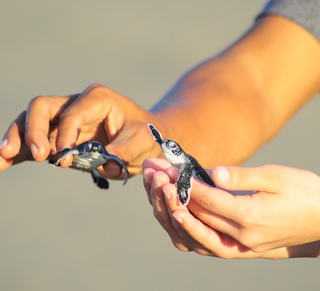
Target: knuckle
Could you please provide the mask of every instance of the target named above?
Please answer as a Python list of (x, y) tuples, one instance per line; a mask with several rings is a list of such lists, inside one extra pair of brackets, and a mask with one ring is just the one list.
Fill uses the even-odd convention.
[[(252, 207), (252, 203), (239, 203), (239, 210), (235, 215), (235, 219), (243, 229), (251, 229), (256, 226), (259, 222), (261, 218), (260, 208), (256, 203), (256, 207)], [(251, 199), (253, 198), (247, 197), (243, 197), (244, 200), (245, 199)], [(242, 197), (239, 197), (239, 199), (242, 199)]]
[(224, 259), (229, 259), (234, 258), (233, 253), (234, 252), (227, 251), (221, 250), (223, 249), (215, 248), (214, 250), (210, 249), (208, 249), (204, 247), (205, 248), (198, 248), (193, 250), (196, 252), (196, 253), (201, 255), (206, 256), (216, 257)]
[(171, 226), (171, 222), (168, 216), (163, 214), (164, 213), (157, 211), (159, 210), (154, 210), (153, 212), (154, 216), (162, 226), (166, 229), (167, 229), (170, 224)]
[(229, 259), (236, 258), (233, 255), (233, 253), (229, 251), (219, 251), (215, 253), (215, 256), (220, 258), (223, 259)]
[(129, 163), (130, 162), (134, 159), (133, 158), (132, 150), (130, 150), (130, 145), (124, 144), (122, 145), (117, 147), (117, 155), (123, 160)]
[(264, 239), (264, 235), (261, 231), (261, 225), (259, 222), (261, 218), (258, 212), (256, 211), (248, 210), (245, 216), (243, 216), (238, 220), (241, 225), (238, 236), (237, 240), (244, 246), (249, 248), (254, 251), (258, 250), (260, 249), (257, 249), (262, 243)]
[(66, 119), (71, 115), (72, 115), (73, 108), (74, 107), (70, 106), (66, 108), (62, 111), (61, 111), (60, 115), (60, 119)]
[(247, 184), (249, 180), (249, 174), (248, 169), (244, 168), (240, 168), (238, 175), (235, 178), (234, 183)]
[(50, 97), (42, 95), (38, 95), (40, 96), (37, 96), (31, 99), (31, 101), (29, 103), (28, 107), (29, 109), (35, 106), (46, 106), (48, 103), (48, 98), (50, 98)]
[[(319, 176), (315, 173), (307, 170), (303, 170), (304, 178), (304, 182), (303, 180), (304, 187), (307, 187), (311, 189), (318, 189), (320, 188), (320, 181)], [(309, 190), (311, 191), (313, 190)]]
[(175, 248), (176, 248), (180, 251), (184, 252), (188, 252), (193, 251), (190, 248), (183, 244), (183, 243), (172, 240), (172, 242)]
[(105, 87), (105, 86), (97, 82), (94, 82), (90, 84), (87, 89), (91, 90), (89, 89), (95, 89), (101, 87)]
[(110, 91), (112, 90), (108, 87), (102, 84), (98, 83), (92, 83), (86, 88), (82, 94), (83, 95), (90, 96), (92, 97), (93, 95), (91, 94), (104, 96), (104, 99), (112, 94), (108, 94), (109, 90)]
[[(199, 201), (198, 203), (202, 206), (206, 208), (209, 206), (208, 200), (208, 196), (204, 193), (199, 197)], [(203, 215), (201, 214), (203, 214), (200, 210), (198, 214), (197, 212), (197, 215), (202, 216), (198, 218), (202, 219), (200, 218), (202, 218)]]
[(269, 250), (268, 248), (264, 246), (259, 244), (260, 245), (255, 245), (251, 247), (251, 250), (255, 252), (256, 253), (261, 253)]
[(212, 256), (217, 257), (217, 256), (216, 252), (214, 252), (205, 248), (195, 248), (194, 251), (195, 252), (200, 255), (205, 256)]
[(259, 240), (260, 242), (259, 236), (257, 232), (247, 231), (243, 231), (240, 236), (239, 238), (239, 242), (246, 247), (251, 248), (249, 249), (253, 250), (259, 246)]
[(240, 216), (240, 215), (236, 218), (238, 222), (241, 226), (242, 228), (246, 229), (250, 229), (250, 228), (254, 222), (254, 215), (249, 212), (241, 212), (246, 214)]

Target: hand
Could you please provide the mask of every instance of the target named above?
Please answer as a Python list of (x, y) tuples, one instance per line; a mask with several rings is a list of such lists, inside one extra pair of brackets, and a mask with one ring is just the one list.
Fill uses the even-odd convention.
[[(153, 206), (155, 216), (168, 233), (177, 248), (184, 251), (192, 250), (204, 255), (216, 256), (226, 258), (249, 258), (258, 257), (275, 259), (293, 257), (318, 257), (320, 250), (320, 242), (315, 239), (309, 239), (313, 242), (303, 244), (304, 238), (297, 245), (288, 247), (284, 244), (278, 243), (271, 248), (259, 248), (259, 240), (254, 239), (252, 244), (248, 243), (245, 239), (250, 230), (250, 224), (246, 224), (246, 229), (243, 225), (252, 212), (258, 213), (264, 210), (265, 206), (273, 207), (261, 201), (260, 211), (249, 208), (241, 207), (245, 201), (255, 200), (248, 196), (234, 196), (222, 190), (209, 187), (198, 181), (194, 180), (192, 194), (188, 208), (179, 205), (176, 195), (176, 189), (172, 182), (176, 180), (178, 174), (177, 169), (171, 168), (168, 162), (156, 159), (147, 159), (143, 165), (145, 186), (149, 199)], [(263, 231), (257, 224), (256, 228), (251, 230), (254, 235)], [(223, 214), (225, 208), (234, 216), (233, 220)], [(217, 178), (217, 171), (214, 171), (215, 182), (221, 187), (221, 179)], [(234, 180), (235, 185), (229, 189), (234, 190), (242, 179)], [(273, 167), (279, 166), (265, 166), (257, 169), (268, 168), (271, 172)], [(213, 203), (219, 212), (210, 210), (213, 206), (209, 202)], [(272, 226), (267, 233), (270, 237), (274, 230)], [(277, 225), (277, 229), (282, 233), (286, 230)], [(236, 171), (242, 171), (243, 168), (227, 168)], [(303, 171), (307, 175), (316, 176), (308, 172)], [(254, 197), (263, 193), (256, 193), (251, 197)], [(280, 167), (282, 171), (288, 168)], [(248, 168), (250, 172), (256, 170)], [(244, 187), (239, 190), (250, 189)], [(264, 194), (268, 195), (279, 195), (277, 194)], [(211, 202), (212, 197), (216, 198)], [(229, 207), (230, 200), (232, 206)], [(266, 221), (270, 223), (270, 218)], [(288, 170), (299, 171), (295, 169)]]
[[(104, 143), (109, 152), (118, 156), (128, 163), (128, 168), (131, 175), (141, 172), (142, 161), (149, 156), (160, 156), (160, 150), (154, 141), (145, 123), (153, 123), (162, 130), (162, 126), (154, 115), (143, 109), (129, 99), (110, 89), (99, 84), (93, 84), (82, 93), (70, 97), (50, 96), (42, 96), (34, 98), (30, 103), (27, 110), (21, 113), (11, 125), (5, 134), (0, 153), (0, 171), (4, 170), (13, 164), (28, 160), (45, 161), (51, 152), (67, 147), (72, 148), (75, 144), (94, 139)], [(111, 161), (105, 167), (108, 177), (114, 178), (120, 175), (120, 167)], [(70, 165), (72, 158), (63, 160), (60, 166), (65, 167)]]
[(230, 190), (257, 190), (254, 195), (233, 196), (224, 191), (211, 191), (206, 185), (195, 184), (193, 199), (195, 203), (190, 206), (191, 211), (200, 219), (211, 226), (231, 236), (254, 251), (259, 252), (286, 246), (298, 245), (320, 240), (320, 177), (308, 171), (275, 165), (254, 168), (226, 167), (218, 167), (213, 170), (212, 177), (219, 187)]

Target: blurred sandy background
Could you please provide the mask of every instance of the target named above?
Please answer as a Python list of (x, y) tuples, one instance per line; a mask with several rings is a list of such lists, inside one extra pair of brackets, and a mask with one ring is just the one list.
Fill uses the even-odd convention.
[[(225, 260), (205, 257), (176, 250), (165, 233), (154, 218), (143, 189), (141, 175), (131, 179), (124, 188), (120, 182), (111, 181), (111, 190), (104, 192), (94, 186), (89, 175), (74, 171), (54, 168), (44, 163), (35, 164), (30, 162), (13, 167), (0, 174), (0, 290), (36, 290), (223, 290), (319, 290), (319, 262), (314, 259), (299, 259), (280, 261), (254, 260)], [(65, 95), (82, 91), (93, 82), (101, 82), (128, 96), (146, 108), (152, 106), (186, 70), (205, 58), (217, 53), (245, 31), (263, 5), (263, 0), (232, 1), (202, 0), (195, 1), (105, 0), (61, 1), (12, 0), (2, 1), (0, 12), (1, 51), (0, 58), (1, 89), (0, 132), (4, 133), (9, 123), (25, 108), (32, 97), (44, 94), (58, 94)], [(281, 134), (252, 158), (246, 165), (257, 165), (275, 163), (308, 169), (320, 173), (319, 145), (320, 99), (315, 98), (292, 120)]]

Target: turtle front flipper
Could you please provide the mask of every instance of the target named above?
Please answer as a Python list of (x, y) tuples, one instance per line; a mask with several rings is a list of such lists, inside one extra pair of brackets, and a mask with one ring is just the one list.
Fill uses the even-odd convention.
[(191, 156), (189, 154), (189, 158), (191, 162), (193, 165), (193, 170), (198, 179), (199, 179), (203, 182), (213, 187), (216, 187), (215, 183), (213, 181), (209, 175), (207, 173), (201, 166), (197, 160)]
[(156, 142), (161, 146), (161, 145), (163, 141), (161, 133), (151, 124), (148, 124), (149, 129), (153, 136)]
[(187, 205), (190, 199), (190, 196), (192, 184), (192, 165), (189, 163), (184, 163), (180, 169), (180, 174), (175, 184), (177, 188), (177, 192), (179, 200), (182, 206), (183, 205)]
[(95, 169), (91, 171), (91, 175), (95, 184), (100, 188), (103, 189), (107, 189), (109, 188), (109, 184), (108, 180), (97, 170)]
[(71, 150), (70, 148), (66, 148), (61, 150), (56, 154), (61, 153), (59, 154), (64, 153), (54, 162), (50, 162), (54, 164), (54, 166), (59, 166), (61, 160), (65, 158), (70, 155), (78, 155), (79, 153), (78, 149), (75, 149), (77, 148)]
[(129, 172), (126, 165), (125, 164), (120, 158), (114, 155), (110, 154), (108, 154), (108, 160), (113, 160), (120, 165), (123, 169), (125, 174), (124, 181), (123, 185), (127, 183), (129, 176)]

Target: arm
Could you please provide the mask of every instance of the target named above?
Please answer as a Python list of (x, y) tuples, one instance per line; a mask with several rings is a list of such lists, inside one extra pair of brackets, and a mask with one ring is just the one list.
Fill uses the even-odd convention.
[(182, 144), (186, 151), (195, 156), (207, 167), (211, 167), (215, 164), (235, 164), (244, 160), (275, 135), (295, 112), (320, 89), (320, 46), (316, 39), (300, 26), (284, 18), (276, 16), (268, 16), (261, 19), (250, 32), (216, 58), (209, 60), (193, 70), (180, 80), (171, 92), (152, 109), (164, 122), (166, 129), (166, 136), (172, 137), (178, 142)]
[[(129, 99), (107, 87), (97, 84), (91, 86), (81, 94), (69, 98), (41, 96), (32, 100), (26, 112), (22, 113), (11, 125), (5, 135), (5, 140), (0, 152), (0, 170), (4, 170), (13, 163), (19, 162), (31, 157), (38, 161), (44, 161), (52, 151), (94, 138), (104, 142), (107, 146), (107, 150), (128, 162), (130, 174), (140, 173), (142, 161), (149, 156), (161, 157), (160, 149), (154, 142), (145, 124), (153, 122), (166, 138), (171, 138), (179, 142), (190, 154), (195, 156), (206, 168), (218, 164), (235, 164), (241, 162), (276, 134), (290, 117), (320, 89), (320, 51), (318, 42), (307, 31), (287, 19), (275, 16), (266, 16), (261, 19), (245, 36), (218, 56), (203, 63), (184, 76), (164, 98), (149, 112), (143, 109)], [(109, 167), (107, 171), (111, 177), (119, 176), (118, 170), (112, 171)], [(69, 160), (63, 166), (70, 164)]]

